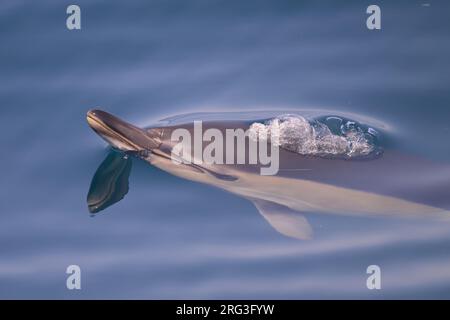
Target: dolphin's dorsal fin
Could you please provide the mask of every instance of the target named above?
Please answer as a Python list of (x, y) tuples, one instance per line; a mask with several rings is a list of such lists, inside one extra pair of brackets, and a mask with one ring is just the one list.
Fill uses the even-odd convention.
[(257, 199), (252, 201), (261, 214), (269, 223), (272, 227), (282, 234), (286, 236), (298, 239), (305, 240), (312, 238), (313, 232), (311, 227), (304, 215), (299, 212), (273, 202)]
[(132, 165), (132, 161), (128, 155), (112, 150), (98, 168), (91, 182), (90, 188), (88, 193), (87, 200), (89, 210), (92, 214), (100, 211), (123, 199), (128, 192), (129, 188), (129, 184), (128, 181)]

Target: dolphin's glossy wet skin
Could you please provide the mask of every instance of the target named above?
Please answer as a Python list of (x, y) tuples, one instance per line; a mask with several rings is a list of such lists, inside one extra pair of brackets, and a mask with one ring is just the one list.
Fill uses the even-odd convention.
[[(138, 128), (102, 111), (96, 110), (88, 113), (88, 122), (92, 128), (118, 151), (112, 151), (98, 169), (92, 181), (88, 196), (89, 210), (94, 213), (102, 210), (123, 198), (128, 191), (128, 178), (131, 168), (131, 160), (123, 154), (131, 154), (163, 170), (183, 178), (215, 186), (243, 197), (253, 202), (260, 213), (275, 229), (284, 235), (300, 239), (311, 238), (313, 230), (302, 213), (325, 213), (345, 215), (449, 218), (450, 201), (448, 195), (447, 181), (439, 179), (436, 174), (446, 177), (450, 174), (450, 166), (399, 153), (382, 146), (380, 134), (373, 127), (365, 126), (364, 137), (377, 140), (370, 150), (363, 150), (362, 156), (349, 157), (347, 150), (340, 156), (331, 156), (316, 146), (312, 150), (319, 152), (312, 154), (308, 149), (303, 155), (292, 147), (291, 137), (296, 137), (297, 141), (304, 142), (297, 132), (290, 129), (286, 147), (280, 147), (280, 168), (275, 176), (263, 176), (259, 174), (260, 165), (196, 164), (175, 164), (171, 158), (171, 152), (176, 142), (171, 140), (171, 134), (175, 129), (183, 128), (193, 132), (193, 121), (145, 129)], [(223, 132), (227, 129), (247, 129), (254, 123), (271, 123), (258, 120), (238, 120), (230, 118), (226, 121), (203, 121), (204, 128), (216, 128)], [(336, 121), (345, 117), (321, 115), (320, 119), (333, 119), (333, 124), (326, 124), (331, 132)], [(357, 122), (346, 119), (343, 123), (355, 126)], [(327, 137), (323, 148), (331, 146)], [(351, 147), (362, 140), (353, 139)], [(316, 126), (326, 122), (311, 122)], [(363, 149), (353, 148), (351, 153)], [(342, 141), (339, 137), (331, 142)]]

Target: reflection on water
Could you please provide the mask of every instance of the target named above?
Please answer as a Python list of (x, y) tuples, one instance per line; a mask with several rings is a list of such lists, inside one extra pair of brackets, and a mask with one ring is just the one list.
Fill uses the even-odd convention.
[[(4, 151), (0, 192), (0, 298), (450, 298), (450, 224), (434, 219), (399, 219), (368, 215), (337, 215), (301, 211), (315, 233), (311, 241), (300, 241), (281, 235), (257, 213), (274, 207), (254, 205), (241, 196), (186, 179), (177, 178), (142, 161), (134, 161), (128, 180), (130, 193), (91, 219), (86, 211), (86, 191), (97, 168), (107, 155), (105, 144), (91, 133), (85, 122), (86, 110), (100, 107), (144, 128), (160, 118), (192, 112), (220, 112), (248, 110), (249, 120), (256, 110), (262, 120), (275, 116), (259, 110), (328, 110), (319, 114), (335, 114), (364, 123), (377, 119), (373, 127), (382, 129), (384, 154), (374, 162), (360, 160), (350, 167), (342, 165), (327, 166), (327, 160), (306, 162), (303, 171), (283, 170), (279, 177), (301, 175), (305, 181), (314, 181), (344, 189), (359, 190), (449, 211), (450, 113), (450, 42), (449, 1), (432, 0), (427, 8), (414, 1), (376, 1), (382, 9), (382, 31), (372, 32), (365, 27), (366, 5), (356, 1), (255, 1), (236, 2), (224, 1), (129, 1), (107, 6), (104, 1), (78, 0), (84, 20), (81, 32), (69, 32), (65, 26), (65, 8), (52, 0), (33, 2), (5, 0), (0, 3), (0, 33), (4, 50), (0, 50), (0, 117), (2, 121), (0, 140)], [(105, 163), (104, 170), (116, 166), (122, 169), (114, 181), (102, 178), (91, 187), (100, 209), (124, 195), (128, 166), (118, 157)], [(82, 268), (82, 290), (76, 292), (65, 289), (66, 269), (72, 263)], [(382, 269), (382, 291), (366, 290), (366, 268), (375, 263)], [(327, 209), (354, 205), (334, 200)]]
[(132, 166), (132, 161), (128, 156), (112, 150), (98, 168), (92, 180), (88, 194), (87, 200), (89, 211), (92, 213), (96, 213), (121, 200), (128, 192), (129, 187), (128, 180)]

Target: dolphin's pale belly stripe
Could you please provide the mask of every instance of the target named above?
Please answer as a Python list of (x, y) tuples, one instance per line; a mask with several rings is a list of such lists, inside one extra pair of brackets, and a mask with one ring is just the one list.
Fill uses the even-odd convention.
[(417, 203), (389, 196), (379, 195), (374, 193), (335, 186), (318, 182), (275, 176), (262, 176), (252, 173), (237, 171), (227, 168), (227, 174), (239, 177), (236, 181), (226, 181), (215, 179), (211, 179), (205, 174), (199, 174), (182, 165), (177, 165), (156, 159), (152, 164), (175, 175), (188, 179), (213, 185), (244, 197), (274, 202), (298, 211), (319, 212), (349, 215), (362, 215), (367, 214), (385, 216), (424, 216), (432, 214), (446, 215), (450, 216), (450, 212), (443, 209)]
[(367, 192), (329, 185), (322, 183), (285, 178), (271, 177), (266, 177), (265, 181), (258, 181), (259, 189), (252, 181), (252, 177), (245, 177), (243, 182), (247, 186), (243, 188), (239, 187), (233, 188), (230, 191), (249, 196), (255, 196), (255, 193), (272, 201), (300, 211), (330, 212), (328, 213), (359, 215), (363, 214), (382, 215), (414, 215), (421, 216), (425, 214), (445, 213), (442, 209), (420, 204), (397, 198), (375, 194)]

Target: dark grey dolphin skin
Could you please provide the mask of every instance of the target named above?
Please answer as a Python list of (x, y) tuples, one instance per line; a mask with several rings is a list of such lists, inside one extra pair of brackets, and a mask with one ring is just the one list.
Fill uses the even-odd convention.
[[(385, 150), (381, 156), (363, 160), (331, 159), (302, 155), (280, 148), (280, 169), (276, 176), (263, 176), (259, 174), (260, 165), (196, 164), (180, 164), (172, 161), (171, 154), (172, 149), (177, 142), (171, 141), (171, 133), (178, 128), (184, 128), (193, 132), (193, 122), (146, 129), (136, 127), (104, 111), (92, 110), (87, 113), (87, 120), (91, 128), (118, 151), (136, 156), (161, 169), (183, 178), (212, 185), (246, 198), (253, 202), (265, 219), (278, 231), (284, 235), (300, 239), (309, 239), (312, 235), (312, 229), (301, 212), (317, 212), (347, 215), (365, 215), (407, 217), (428, 217), (449, 219), (450, 199), (447, 179), (450, 175), (450, 167), (446, 164), (435, 163), (418, 157), (402, 155), (393, 150)], [(126, 159), (108, 159), (99, 168), (93, 180), (88, 196), (88, 202), (91, 212), (97, 212), (122, 199), (128, 190), (128, 177), (130, 169)], [(249, 127), (249, 121), (203, 121), (203, 129), (216, 128), (220, 130), (241, 128), (245, 130)]]

